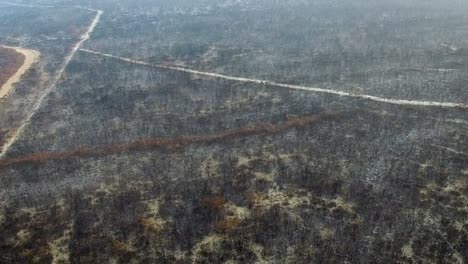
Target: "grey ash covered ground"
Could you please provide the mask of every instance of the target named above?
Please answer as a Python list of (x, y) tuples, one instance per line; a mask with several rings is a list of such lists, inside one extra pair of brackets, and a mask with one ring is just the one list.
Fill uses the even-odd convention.
[[(351, 98), (296, 91), (265, 85), (242, 83), (147, 67), (83, 52), (77, 52), (58, 85), (45, 99), (44, 103), (5, 157), (12, 159), (36, 153), (57, 153), (86, 146), (105, 147), (143, 139), (209, 135), (262, 124), (279, 125), (293, 118), (337, 112), (340, 117), (269, 134), (256, 134), (176, 148), (156, 148), (105, 155), (22, 163), (0, 167), (0, 263), (466, 263), (468, 259), (468, 115), (467, 109), (393, 105)], [(80, 1), (81, 5), (104, 10), (104, 15), (85, 48), (155, 63), (173, 64), (213, 72), (315, 86), (391, 98), (465, 103), (468, 98), (466, 83), (466, 53), (468, 37), (468, 6), (462, 2), (449, 4), (442, 1), (411, 1), (367, 4), (362, 1), (215, 1)], [(43, 33), (21, 27), (33, 22), (23, 15), (18, 27), (12, 26), (6, 35), (17, 39), (20, 33), (32, 41), (29, 45), (38, 49), (55, 45), (44, 44)], [(57, 32), (73, 15), (62, 9), (43, 26)], [(0, 31), (6, 20), (25, 13), (27, 8), (0, 6)], [(75, 11), (77, 25), (90, 23), (93, 13)], [(63, 58), (64, 54), (49, 47), (50, 58)], [(70, 3), (44, 0), (34, 4), (66, 5)], [(45, 61), (53, 75), (53, 59)], [(14, 95), (6, 101), (13, 105), (18, 99)]]

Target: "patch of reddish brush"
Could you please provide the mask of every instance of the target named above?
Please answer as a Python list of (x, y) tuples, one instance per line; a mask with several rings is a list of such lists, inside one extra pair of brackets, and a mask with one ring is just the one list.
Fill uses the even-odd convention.
[(28, 163), (43, 163), (55, 160), (67, 160), (79, 157), (96, 157), (133, 151), (141, 151), (158, 148), (162, 148), (171, 150), (183, 148), (194, 144), (198, 144), (220, 142), (230, 139), (258, 135), (270, 135), (277, 134), (292, 128), (303, 127), (314, 124), (323, 120), (335, 120), (343, 116), (338, 113), (322, 113), (322, 114), (291, 118), (284, 122), (275, 124), (271, 123), (263, 123), (220, 132), (212, 134), (196, 136), (181, 136), (170, 138), (160, 138), (144, 139), (126, 143), (109, 145), (96, 147), (88, 146), (84, 146), (59, 152), (41, 152), (14, 158), (8, 158), (0, 160), (0, 166), (7, 166)]

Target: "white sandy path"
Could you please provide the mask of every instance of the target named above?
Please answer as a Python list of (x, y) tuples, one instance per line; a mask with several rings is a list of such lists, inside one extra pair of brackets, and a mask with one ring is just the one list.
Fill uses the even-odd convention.
[(70, 52), (65, 58), (59, 70), (56, 75), (52, 80), (50, 84), (43, 92), (39, 98), (35, 103), (31, 111), (26, 117), (21, 124), (9, 137), (5, 142), (3, 146), (0, 154), (0, 158), (4, 157), (7, 152), (11, 146), (19, 137), (30, 122), (31, 119), (40, 108), (44, 100), (55, 87), (75, 54), (81, 47), (90, 37), (96, 26), (99, 22), (103, 12), (104, 11), (91, 9), (83, 7), (75, 6), (40, 6), (26, 5), (16, 4), (12, 3), (0, 2), (0, 4), (3, 4), (15, 6), (20, 6), (34, 8), (45, 8), (43, 7), (51, 8), (74, 8), (86, 10), (96, 12), (96, 14), (90, 25), (88, 27), (85, 33), (81, 36), (79, 41), (74, 45)]
[(0, 46), (4, 48), (12, 49), (21, 54), (25, 57), (24, 61), (20, 68), (5, 82), (0, 89), (0, 98), (7, 96), (14, 86), (29, 69), (31, 66), (39, 60), (40, 54), (39, 52), (34, 50), (17, 47)]
[(51, 5), (38, 5), (24, 4), (18, 3), (4, 2), (0, 2), (0, 6), (2, 4), (4, 5), (21, 7), (36, 8), (74, 8), (91, 11), (100, 11), (95, 9), (79, 6), (69, 6)]
[(160, 64), (153, 64), (146, 62), (117, 56), (87, 49), (80, 49), (81, 51), (97, 55), (115, 59), (135, 64), (143, 65), (156, 68), (172, 70), (184, 72), (217, 78), (235, 81), (273, 86), (296, 90), (303, 90), (311, 92), (335, 95), (340, 96), (364, 99), (384, 103), (398, 105), (421, 106), (443, 107), (448, 108), (459, 108), (468, 109), (468, 104), (435, 101), (413, 100), (395, 99), (378, 97), (376, 96), (361, 94), (357, 94), (336, 90), (329, 89), (279, 83), (272, 81), (230, 76), (217, 73), (206, 72), (185, 68), (173, 66), (169, 66)]
[(432, 147), (440, 149), (445, 150), (454, 154), (459, 155), (468, 156), (468, 153), (463, 152), (452, 148), (438, 145), (434, 144), (429, 145), (432, 146)]

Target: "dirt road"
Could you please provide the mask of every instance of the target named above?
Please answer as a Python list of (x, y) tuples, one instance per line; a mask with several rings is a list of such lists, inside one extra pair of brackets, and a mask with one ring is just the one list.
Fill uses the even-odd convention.
[(40, 54), (39, 52), (34, 50), (17, 47), (1, 46), (2, 48), (12, 49), (21, 54), (24, 55), (24, 62), (12, 76), (4, 83), (0, 89), (0, 98), (3, 98), (7, 96), (17, 82), (20, 81), (22, 76), (28, 71), (31, 66), (39, 60)]
[[(91, 9), (83, 7), (76, 6), (72, 6), (69, 8), (74, 8), (86, 10), (93, 12), (95, 12), (95, 16), (87, 28), (86, 32), (83, 34), (73, 47), (70, 52), (65, 58), (57, 74), (51, 81), (50, 85), (43, 91), (41, 96), (35, 103), (30, 113), (26, 117), (22, 123), (12, 134), (6, 141), (2, 148), (0, 155), (2, 158), (11, 146), (18, 138), (22, 133), (29, 122), (34, 115), (40, 108), (44, 100), (55, 87), (75, 54), (90, 37), (96, 26), (99, 22), (103, 12), (104, 11)], [(56, 8), (56, 6), (46, 6), (24, 5), (12, 3), (0, 2), (2, 4), (17, 6), (21, 6), (29, 8)]]
[(210, 72), (206, 72), (174, 66), (170, 66), (159, 64), (153, 64), (143, 61), (127, 58), (117, 56), (87, 49), (80, 49), (81, 51), (92, 54), (115, 59), (130, 63), (142, 65), (157, 68), (178, 71), (216, 78), (241, 82), (252, 83), (267, 85), (274, 87), (279, 87), (296, 90), (303, 90), (316, 93), (329, 94), (340, 96), (364, 99), (384, 103), (397, 105), (426, 106), (450, 108), (457, 108), (468, 109), (468, 104), (448, 102), (417, 100), (394, 99), (362, 94), (357, 94), (336, 90), (321, 88), (295, 85), (280, 83), (268, 80), (263, 80), (239, 77)]

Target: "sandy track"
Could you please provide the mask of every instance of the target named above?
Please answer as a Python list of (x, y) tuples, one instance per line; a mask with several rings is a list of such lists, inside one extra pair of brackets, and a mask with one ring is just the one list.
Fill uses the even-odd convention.
[(468, 158), (468, 153), (463, 152), (449, 147), (433, 144), (429, 145), (435, 148), (450, 152), (451, 153), (456, 155), (460, 155), (467, 156)]
[(65, 58), (57, 74), (51, 81), (50, 85), (44, 90), (42, 94), (39, 98), (35, 103), (30, 113), (26, 117), (20, 126), (14, 131), (12, 133), (6, 141), (2, 148), (0, 155), (0, 158), (4, 156), (7, 152), (11, 146), (19, 137), (29, 123), (31, 119), (40, 108), (44, 100), (55, 87), (75, 54), (81, 47), (90, 37), (96, 26), (99, 22), (103, 12), (104, 11), (91, 9), (83, 7), (75, 6), (42, 6), (26, 5), (16, 4), (12, 3), (0, 2), (0, 4), (33, 8), (74, 8), (86, 10), (96, 12), (94, 19), (92, 20), (85, 33), (81, 36), (79, 41), (74, 45), (70, 52)]
[(335, 95), (340, 96), (364, 99), (384, 103), (397, 105), (420, 106), (426, 106), (450, 108), (459, 108), (468, 109), (468, 104), (435, 101), (413, 100), (395, 99), (378, 97), (376, 96), (361, 94), (357, 94), (336, 90), (321, 88), (287, 84), (266, 80), (253, 79), (226, 75), (210, 72), (206, 72), (185, 68), (173, 66), (169, 66), (160, 64), (153, 64), (146, 62), (99, 52), (87, 49), (80, 49), (81, 51), (101, 56), (115, 59), (130, 63), (163, 69), (172, 70), (205, 76), (229, 80), (242, 82), (259, 84), (296, 90), (303, 90), (311, 92)]
[(31, 66), (39, 60), (40, 54), (38, 51), (34, 50), (17, 47), (4, 46), (2, 45), (1, 47), (12, 49), (21, 54), (24, 55), (25, 58), (23, 63), (17, 71), (4, 83), (0, 89), (0, 98), (6, 97), (9, 93), (14, 87), (14, 86), (29, 69)]

